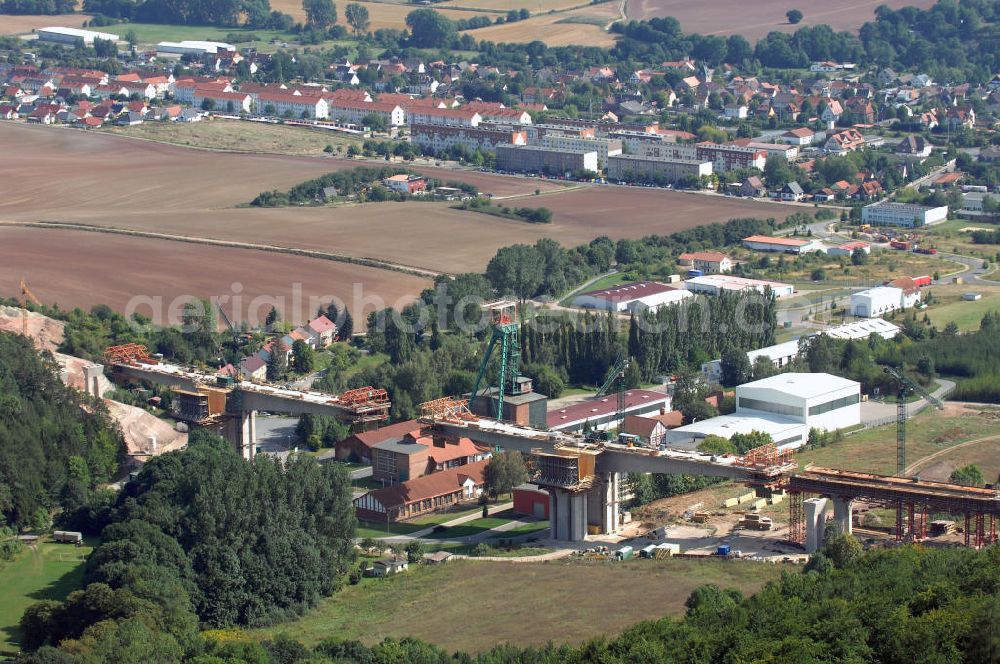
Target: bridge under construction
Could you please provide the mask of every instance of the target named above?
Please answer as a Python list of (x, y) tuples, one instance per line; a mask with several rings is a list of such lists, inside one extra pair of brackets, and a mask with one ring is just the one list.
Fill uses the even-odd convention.
[(789, 539), (811, 552), (820, 547), (825, 529), (827, 500), (833, 501), (833, 519), (841, 533), (852, 533), (852, 505), (857, 499), (897, 508), (896, 539), (918, 541), (927, 536), (927, 515), (938, 511), (965, 517), (965, 545), (978, 548), (997, 541), (996, 521), (1000, 511), (1000, 494), (997, 490), (926, 481), (916, 478), (894, 477), (807, 466), (802, 472), (790, 454), (769, 445), (736, 456), (634, 446), (617, 442), (591, 441), (580, 435), (546, 431), (472, 415), (462, 400), (441, 399), (424, 404), (422, 420), (438, 435), (448, 438), (464, 437), (490, 448), (516, 450), (533, 456), (538, 462), (534, 482), (550, 491), (550, 528), (553, 539), (582, 540), (591, 528), (605, 534), (617, 532), (619, 521), (618, 486), (621, 476), (631, 472), (699, 475), (730, 478), (754, 488), (760, 496), (781, 489), (789, 492), (790, 520)]
[(174, 392), (174, 416), (194, 425), (211, 429), (230, 441), (246, 459), (252, 459), (255, 453), (257, 412), (280, 412), (294, 415), (309, 414), (328, 415), (349, 423), (356, 429), (363, 429), (373, 423), (387, 420), (391, 404), (385, 390), (369, 387), (352, 390), (336, 395), (313, 391), (297, 390), (245, 380), (227, 379), (161, 361), (149, 355), (145, 347), (134, 344), (109, 347), (105, 353), (105, 360), (116, 377), (170, 386)]

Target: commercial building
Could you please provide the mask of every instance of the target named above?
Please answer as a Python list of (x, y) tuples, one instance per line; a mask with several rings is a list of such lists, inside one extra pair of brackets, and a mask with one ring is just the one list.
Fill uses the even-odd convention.
[(749, 249), (758, 251), (781, 252), (800, 254), (821, 251), (825, 248), (819, 240), (788, 237), (778, 237), (759, 235), (754, 235), (743, 239), (742, 245)]
[(690, 291), (656, 282), (635, 282), (604, 289), (595, 290), (580, 294), (573, 300), (576, 306), (619, 312), (637, 312), (645, 309), (656, 310), (663, 306), (675, 304), (693, 296)]
[(584, 152), (571, 152), (541, 147), (531, 146), (497, 145), (496, 149), (498, 170), (512, 172), (563, 174), (584, 170), (598, 172), (598, 156), (596, 151)]
[(201, 57), (208, 54), (216, 54), (220, 51), (235, 51), (236, 47), (230, 44), (221, 42), (192, 40), (185, 40), (178, 42), (165, 41), (157, 44), (156, 49), (158, 55), (168, 54), (181, 56), (186, 55)]
[(693, 292), (711, 295), (716, 295), (723, 291), (740, 292), (755, 290), (762, 294), (769, 288), (776, 297), (785, 297), (794, 294), (794, 286), (789, 284), (718, 274), (720, 275), (705, 275), (691, 278), (684, 282), (685, 288)]
[[(798, 339), (751, 351), (747, 352), (748, 359), (752, 367), (760, 357), (767, 358), (776, 368), (781, 369), (791, 364), (800, 353), (800, 347)], [(713, 382), (720, 382), (722, 378), (721, 358), (701, 364), (701, 371), (705, 378)]]
[(75, 28), (55, 27), (49, 27), (45, 28), (39, 28), (35, 32), (39, 41), (45, 41), (68, 44), (73, 44), (82, 43), (89, 46), (93, 45), (95, 39), (115, 42), (119, 41), (119, 36), (115, 34), (94, 31)]
[(825, 330), (821, 333), (837, 339), (866, 339), (872, 334), (876, 334), (885, 339), (895, 338), (901, 331), (900, 327), (881, 318), (872, 318), (865, 320), (861, 320), (845, 324)]
[(379, 522), (396, 522), (443, 509), (462, 502), (475, 500), (482, 494), (485, 467), (489, 461), (481, 461), (370, 491), (353, 501), (358, 519)]
[(862, 222), (868, 224), (879, 226), (889, 225), (910, 228), (931, 225), (947, 220), (948, 206), (932, 207), (922, 206), (913, 204), (890, 202), (880, 202), (862, 207)]
[(484, 127), (461, 127), (421, 124), (410, 124), (410, 141), (422, 149), (438, 153), (445, 152), (455, 146), (461, 146), (472, 152), (478, 150), (495, 154), (497, 145), (526, 145), (528, 141), (526, 132), (508, 127), (504, 128)]
[(827, 250), (827, 254), (831, 256), (845, 256), (850, 257), (857, 250), (861, 250), (866, 254), (870, 254), (871, 250), (870, 244), (862, 241), (851, 241), (835, 247), (829, 247)]
[[(604, 397), (589, 399), (549, 412), (547, 416), (548, 429), (556, 431), (581, 432), (589, 422), (590, 429), (601, 431), (617, 427), (617, 394)], [(655, 415), (667, 412), (671, 409), (671, 397), (665, 393), (649, 390), (633, 389), (625, 392), (625, 415)]]
[(678, 264), (684, 266), (689, 266), (693, 269), (701, 271), (704, 273), (727, 273), (731, 271), (733, 264), (730, 258), (726, 254), (719, 252), (702, 251), (698, 252), (686, 252), (681, 254), (678, 258)]
[(693, 450), (708, 434), (731, 438), (734, 433), (749, 433), (753, 431), (768, 433), (779, 447), (792, 448), (805, 444), (810, 428), (830, 431), (860, 424), (860, 383), (825, 373), (784, 373), (736, 387), (736, 410), (734, 414), (705, 420), (667, 431), (666, 446)]
[(629, 154), (622, 154), (608, 157), (606, 171), (608, 179), (626, 182), (647, 180), (652, 177), (657, 176), (671, 183), (675, 183), (690, 177), (696, 178), (711, 175), (713, 171), (713, 166), (711, 162), (697, 159), (680, 159), (662, 158)]
[(858, 317), (869, 318), (883, 315), (903, 308), (903, 289), (889, 286), (881, 286), (856, 293), (851, 295), (851, 314)]

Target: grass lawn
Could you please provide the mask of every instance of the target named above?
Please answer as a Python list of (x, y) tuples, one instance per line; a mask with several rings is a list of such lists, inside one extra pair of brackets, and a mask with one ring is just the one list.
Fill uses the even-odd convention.
[(438, 532), (431, 533), (427, 537), (431, 539), (453, 539), (467, 537), (477, 535), (510, 522), (513, 518), (495, 517), (482, 518), (457, 525)]
[(684, 602), (694, 588), (709, 582), (751, 593), (781, 576), (781, 566), (733, 561), (672, 559), (668, 560), (636, 560), (619, 563), (562, 560), (529, 564), (459, 560), (436, 566), (414, 566), (409, 572), (387, 579), (364, 579), (360, 585), (347, 587), (298, 620), (251, 632), (252, 637), (266, 639), (282, 631), (310, 646), (331, 635), (375, 644), (386, 637), (416, 637), (445, 649), (478, 652), (503, 642), (540, 646), (550, 641), (574, 644), (605, 634), (614, 635), (635, 622), (684, 612)]
[(60, 600), (81, 586), (84, 562), (96, 543), (95, 539), (79, 549), (72, 545), (43, 542), (34, 549), (26, 547), (14, 561), (0, 564), (0, 651), (18, 650), (15, 645), (19, 635), (18, 623), (26, 607), (35, 602), (45, 599)]
[(132, 127), (112, 127), (103, 131), (188, 147), (225, 151), (299, 155), (323, 155), (326, 144), (341, 148), (344, 154), (349, 144), (360, 144), (356, 139), (334, 132), (308, 128), (220, 119), (212, 119), (194, 123), (172, 123), (148, 122)]
[[(472, 514), (480, 513), (482, 508), (477, 506), (469, 509), (431, 514), (403, 523), (389, 524), (388, 533), (385, 523), (379, 523), (359, 521), (355, 536), (359, 538), (370, 537), (376, 538), (394, 535), (409, 534), (436, 525)], [(381, 487), (381, 483), (377, 484)]]
[[(802, 467), (810, 462), (820, 466), (849, 470), (893, 474), (896, 468), (896, 432), (895, 423), (850, 435), (838, 442), (819, 449), (809, 450), (796, 454), (797, 460)], [(997, 433), (997, 419), (988, 415), (970, 414), (945, 416), (932, 408), (908, 420), (907, 430), (907, 462), (912, 464), (929, 455), (967, 441), (992, 435)]]
[(504, 532), (491, 535), (486, 539), (508, 539), (531, 533), (535, 533), (546, 529), (550, 526), (548, 521), (537, 521), (539, 522), (525, 524)]
[(955, 322), (963, 333), (978, 329), (983, 315), (990, 311), (1000, 310), (1000, 289), (992, 290), (984, 288), (977, 284), (963, 286), (963, 290), (982, 294), (982, 298), (977, 301), (966, 301), (958, 297), (939, 297), (940, 304), (933, 304), (926, 310), (932, 324), (941, 330), (951, 322)]

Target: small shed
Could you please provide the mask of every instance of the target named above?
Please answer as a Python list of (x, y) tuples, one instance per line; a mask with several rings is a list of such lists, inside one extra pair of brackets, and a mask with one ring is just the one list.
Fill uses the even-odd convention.
[(982, 294), (975, 292), (968, 292), (963, 294), (963, 300), (968, 301), (977, 301), (982, 298)]
[(448, 562), (454, 555), (446, 551), (437, 551), (423, 554), (423, 559), (428, 564), (442, 564)]
[(373, 564), (373, 575), (379, 577), (385, 577), (408, 570), (408, 563), (406, 557), (396, 556), (376, 560)]

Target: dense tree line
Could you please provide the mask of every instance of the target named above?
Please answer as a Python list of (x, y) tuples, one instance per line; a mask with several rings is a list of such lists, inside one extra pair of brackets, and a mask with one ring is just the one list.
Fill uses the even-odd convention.
[(0, 526), (10, 525), (19, 528), (47, 528), (51, 522), (50, 514), (57, 508), (63, 508), (68, 515), (90, 504), (98, 484), (109, 482), (117, 476), (125, 451), (121, 434), (101, 402), (62, 384), (58, 374), (59, 368), (49, 353), (39, 356), (28, 338), (0, 331)]
[[(415, 639), (387, 640), (374, 646), (331, 638), (310, 649), (283, 635), (261, 643), (239, 640), (208, 643), (199, 657), (177, 657), (178, 650), (155, 649), (152, 644), (161, 633), (134, 619), (116, 623), (102, 632), (116, 631), (118, 653), (90, 637), (66, 645), (62, 654), (49, 649), (23, 660), (30, 663), (98, 661), (94, 655), (108, 653), (107, 662), (125, 662), (128, 654), (147, 655), (130, 661), (313, 664), (341, 663), (388, 664), (407, 662), (426, 664), (548, 664), (641, 662), (657, 664), (770, 661), (807, 663), (878, 662), (886, 664), (913, 662), (992, 662), (999, 647), (997, 627), (1000, 606), (1000, 548), (990, 547), (981, 551), (910, 546), (866, 551), (852, 536), (838, 536), (831, 529), (823, 547), (802, 573), (787, 573), (752, 596), (711, 584), (696, 588), (686, 600), (684, 616), (658, 618), (636, 624), (615, 637), (600, 636), (576, 647), (549, 645), (539, 648), (499, 645), (474, 657), (462, 652), (451, 654)], [(112, 597), (104, 590), (102, 595), (95, 594), (93, 608), (110, 606)]]
[[(29, 649), (58, 644), (84, 661), (175, 661), (203, 650), (198, 626), (260, 625), (290, 618), (336, 590), (354, 557), (353, 538), (355, 523), (348, 472), (333, 465), (321, 466), (312, 458), (296, 457), (286, 463), (265, 455), (247, 463), (220, 438), (197, 429), (185, 450), (153, 458), (119, 495), (101, 535), (102, 543), (87, 561), (84, 588), (69, 595), (64, 602), (44, 601), (30, 606), (21, 622), (24, 646)], [(106, 655), (124, 644), (128, 653), (150, 653), (131, 660), (124, 654)], [(132, 652), (126, 646), (135, 640), (148, 646)]]
[(136, 22), (166, 23), (190, 25), (213, 25), (225, 27), (243, 26), (260, 28), (277, 27), (274, 15), (281, 12), (272, 12), (269, 0), (84, 0), (83, 7), (85, 12), (115, 19), (124, 19)]
[(955, 325), (945, 329), (941, 335), (923, 340), (905, 349), (905, 358), (911, 362), (923, 362), (925, 367), (929, 364), (930, 370), (959, 378), (951, 398), (976, 402), (1000, 403), (1000, 355), (995, 351), (1000, 345), (1000, 313), (988, 312), (982, 320), (978, 331), (960, 336)]
[(74, 11), (76, 6), (75, 0), (3, 0), (0, 4), (0, 14), (27, 15), (50, 15), (70, 13)]

